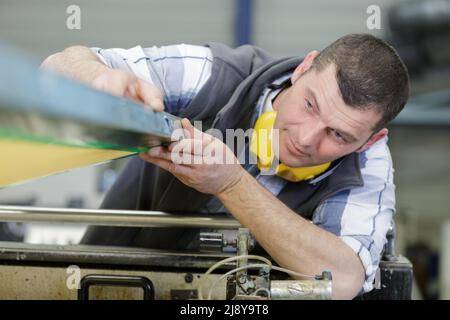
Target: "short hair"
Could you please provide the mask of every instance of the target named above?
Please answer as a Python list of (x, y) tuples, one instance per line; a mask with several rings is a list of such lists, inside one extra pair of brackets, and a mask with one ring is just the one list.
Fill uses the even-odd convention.
[(335, 67), (337, 84), (344, 102), (349, 106), (363, 110), (374, 109), (382, 116), (373, 129), (374, 133), (384, 127), (398, 115), (407, 102), (410, 92), (410, 88), (408, 71), (395, 49), (384, 41), (369, 34), (349, 34), (337, 40), (320, 52), (313, 62), (310, 69), (320, 71), (331, 64)]

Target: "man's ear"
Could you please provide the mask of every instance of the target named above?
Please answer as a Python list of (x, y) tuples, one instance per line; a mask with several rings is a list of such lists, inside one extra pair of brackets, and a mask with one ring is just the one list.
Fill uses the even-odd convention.
[(293, 85), (295, 81), (305, 72), (310, 68), (315, 58), (319, 55), (319, 51), (314, 50), (314, 51), (309, 52), (303, 60), (296, 68), (291, 78), (291, 82)]
[(385, 137), (388, 133), (388, 129), (387, 128), (383, 128), (372, 136), (365, 144), (355, 151), (359, 153), (362, 152), (363, 152), (370, 148), (373, 144)]

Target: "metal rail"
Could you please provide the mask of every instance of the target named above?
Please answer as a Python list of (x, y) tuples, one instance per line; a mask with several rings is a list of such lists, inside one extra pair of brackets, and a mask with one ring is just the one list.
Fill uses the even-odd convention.
[(80, 209), (58, 208), (47, 208), (16, 206), (0, 206), (0, 221), (62, 223), (70, 223), (109, 226), (144, 227), (175, 227), (198, 228), (202, 227), (224, 229), (238, 229), (241, 225), (235, 219), (202, 215), (182, 214), (174, 214), (158, 211), (113, 210)]

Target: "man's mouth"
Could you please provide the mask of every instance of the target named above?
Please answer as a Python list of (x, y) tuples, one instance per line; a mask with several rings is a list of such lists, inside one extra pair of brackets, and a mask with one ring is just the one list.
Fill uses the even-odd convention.
[(301, 157), (308, 157), (309, 155), (301, 150), (297, 148), (289, 136), (287, 136), (287, 148), (290, 153), (294, 156)]

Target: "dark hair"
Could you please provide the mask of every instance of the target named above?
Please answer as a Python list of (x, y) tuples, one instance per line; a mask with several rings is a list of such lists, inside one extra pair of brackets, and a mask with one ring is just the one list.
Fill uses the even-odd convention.
[(320, 71), (331, 64), (335, 65), (337, 82), (343, 100), (347, 105), (361, 109), (375, 109), (382, 117), (373, 129), (374, 133), (384, 127), (399, 114), (408, 100), (410, 89), (408, 72), (406, 67), (393, 47), (380, 39), (368, 34), (350, 34), (339, 39), (324, 49), (315, 59), (311, 68)]

